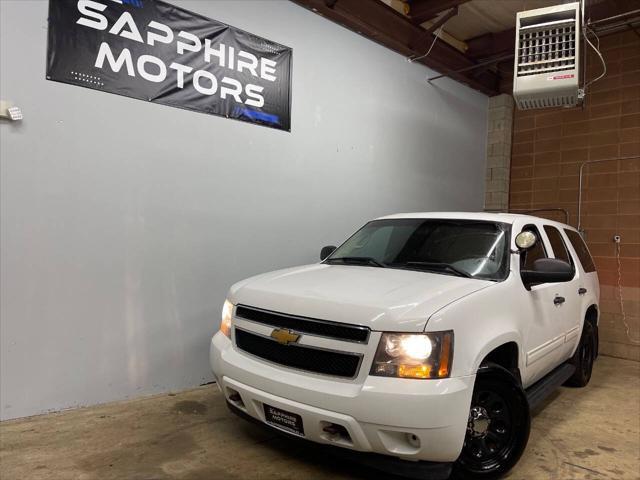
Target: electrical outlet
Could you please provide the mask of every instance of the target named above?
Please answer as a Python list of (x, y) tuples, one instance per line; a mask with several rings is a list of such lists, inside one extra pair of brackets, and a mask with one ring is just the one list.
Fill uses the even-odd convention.
[(614, 235), (613, 240), (616, 243), (620, 243), (621, 241), (621, 236), (619, 235)]

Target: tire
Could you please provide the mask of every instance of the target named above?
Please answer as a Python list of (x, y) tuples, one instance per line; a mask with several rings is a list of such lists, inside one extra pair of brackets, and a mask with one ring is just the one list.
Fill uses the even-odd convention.
[(573, 375), (565, 383), (566, 386), (577, 387), (585, 387), (589, 382), (592, 374), (593, 364), (596, 356), (597, 348), (597, 343), (596, 332), (592, 322), (586, 321), (583, 326), (583, 330), (579, 344), (574, 355), (569, 362), (574, 365), (576, 369)]
[(527, 445), (530, 429), (530, 415), (528, 402), (525, 393), (516, 379), (508, 370), (496, 365), (487, 365), (479, 370), (475, 384), (470, 411), (468, 426), (462, 451), (453, 468), (452, 479), (496, 479), (508, 472), (518, 461)]

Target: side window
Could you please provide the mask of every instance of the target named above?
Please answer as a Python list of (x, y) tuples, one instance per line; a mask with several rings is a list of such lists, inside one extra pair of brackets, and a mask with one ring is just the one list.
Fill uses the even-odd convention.
[(525, 251), (520, 255), (521, 261), (521, 270), (529, 270), (533, 268), (533, 263), (537, 260), (543, 258), (547, 258), (547, 256), (542, 237), (534, 224), (524, 226), (523, 231), (527, 230), (533, 232), (536, 236), (538, 240), (533, 247)]
[(545, 225), (544, 229), (550, 242), (552, 248), (556, 259), (564, 260), (568, 263), (573, 266), (573, 262), (570, 255), (566, 245), (559, 230), (554, 227), (549, 225)]
[(565, 229), (565, 232), (578, 256), (580, 262), (585, 272), (593, 272), (596, 270), (595, 265), (586, 245), (579, 233), (573, 230)]

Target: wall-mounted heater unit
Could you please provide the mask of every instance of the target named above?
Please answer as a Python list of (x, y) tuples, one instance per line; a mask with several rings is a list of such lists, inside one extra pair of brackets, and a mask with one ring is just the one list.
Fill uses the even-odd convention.
[(565, 106), (574, 106), (579, 102), (580, 2), (578, 2), (520, 12), (517, 13), (516, 26), (513, 96), (519, 109), (529, 109)]

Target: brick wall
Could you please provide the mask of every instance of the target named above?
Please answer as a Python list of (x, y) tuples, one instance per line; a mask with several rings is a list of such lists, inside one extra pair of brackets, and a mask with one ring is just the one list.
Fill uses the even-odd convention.
[[(578, 184), (579, 165), (586, 160), (611, 159), (627, 156), (640, 155), (640, 36), (631, 30), (601, 38), (601, 50), (607, 64), (607, 75), (589, 88), (584, 108), (516, 111), (514, 117), (509, 200), (511, 209), (563, 207), (570, 212), (570, 224), (577, 226)], [(582, 224), (588, 244), (596, 262), (601, 283), (601, 351), (609, 355), (640, 360), (640, 174), (640, 159), (602, 162), (585, 167), (582, 215)], [(618, 290), (618, 265), (613, 235), (621, 235), (620, 253), (622, 294), (629, 336), (624, 325)], [(600, 61), (590, 52), (588, 60), (588, 78), (595, 78), (601, 71)], [(560, 215), (550, 214), (547, 218), (562, 219)]]
[(514, 101), (512, 95), (502, 94), (489, 98), (488, 106), (488, 129), (486, 153), (487, 161), (485, 183), (485, 197), (484, 208), (489, 211), (502, 210), (508, 210), (509, 174), (512, 137)]

